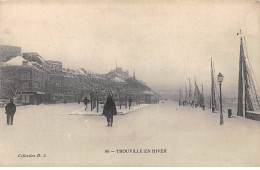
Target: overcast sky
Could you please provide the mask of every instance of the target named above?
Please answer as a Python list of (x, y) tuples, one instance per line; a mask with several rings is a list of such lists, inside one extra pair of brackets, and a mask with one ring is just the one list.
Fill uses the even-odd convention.
[(132, 74), (135, 68), (137, 78), (147, 82), (151, 87), (170, 88), (182, 88), (190, 76), (193, 84), (195, 75), (199, 84), (203, 84), (206, 92), (210, 90), (210, 56), (214, 59), (216, 73), (222, 72), (224, 76), (223, 88), (224, 92), (237, 95), (239, 44), (239, 38), (235, 35), (241, 28), (247, 40), (248, 51), (251, 63), (259, 83), (260, 73), (260, 4), (253, 1), (239, 1), (227, 3), (223, 1), (188, 2), (152, 1), (133, 2), (106, 1), (92, 2), (56, 3), (43, 2), (25, 3), (14, 3), (0, 2), (0, 44), (21, 46), (23, 52), (37, 52), (47, 60), (57, 60), (62, 61), (64, 67), (75, 68), (85, 68), (97, 73), (105, 73), (116, 67), (116, 63)]

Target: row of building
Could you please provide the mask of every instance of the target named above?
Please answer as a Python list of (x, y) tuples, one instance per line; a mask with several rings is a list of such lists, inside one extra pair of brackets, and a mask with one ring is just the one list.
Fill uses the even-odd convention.
[(124, 71), (121, 67), (117, 67), (106, 74), (95, 74), (90, 72), (83, 68), (75, 70), (67, 68), (64, 68), (61, 61), (45, 60), (36, 52), (23, 53), (20, 47), (0, 45), (0, 99), (4, 99), (15, 98), (18, 103), (25, 104), (57, 103), (66, 102), (77, 102), (82, 101), (82, 99), (86, 97), (91, 100), (94, 100), (98, 102), (104, 102), (105, 99), (108, 93), (112, 93), (117, 103), (122, 103), (130, 98), (134, 101), (138, 102), (151, 103), (156, 102), (158, 98), (158, 95), (142, 81), (136, 79), (135, 75), (131, 76), (129, 75), (128, 71)]

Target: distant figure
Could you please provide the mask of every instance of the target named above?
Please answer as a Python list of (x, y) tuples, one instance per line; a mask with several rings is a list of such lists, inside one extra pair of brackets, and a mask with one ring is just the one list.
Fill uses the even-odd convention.
[(111, 126), (112, 128), (113, 120), (113, 116), (118, 114), (117, 113), (115, 102), (113, 100), (111, 95), (110, 94), (107, 98), (107, 100), (104, 106), (103, 113), (104, 116), (106, 116), (108, 125), (106, 126)]
[(83, 101), (83, 102), (85, 105), (85, 110), (87, 110), (87, 106), (89, 102), (89, 100), (86, 96)]
[(130, 110), (132, 103), (132, 99), (130, 97), (128, 103), (129, 101), (129, 110)]
[(10, 99), (10, 103), (7, 104), (5, 108), (7, 117), (7, 125), (13, 125), (13, 118), (16, 111), (16, 106), (13, 102), (13, 99)]
[(215, 111), (215, 107), (213, 105), (212, 107), (212, 113), (216, 112)]
[(192, 100), (191, 106), (194, 107), (194, 100)]

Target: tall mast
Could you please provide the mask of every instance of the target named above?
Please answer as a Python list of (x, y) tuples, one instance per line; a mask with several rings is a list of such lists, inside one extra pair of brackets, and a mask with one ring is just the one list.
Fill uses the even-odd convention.
[(192, 100), (191, 88), (190, 77), (189, 78), (189, 104), (191, 104)]
[[(239, 72), (238, 91), (238, 98), (237, 115), (240, 116), (244, 116), (243, 113), (243, 97), (244, 95), (245, 104), (244, 109), (246, 118), (247, 116), (247, 111), (254, 111), (260, 108), (259, 99), (258, 101), (257, 92), (255, 86), (253, 71), (250, 64), (248, 56), (245, 37), (240, 36), (240, 51), (239, 68)], [(237, 35), (241, 34), (241, 29), (240, 31)]]
[(181, 105), (181, 97), (182, 99), (181, 89), (179, 89), (179, 105)]
[[(250, 97), (252, 97), (250, 93), (250, 89), (252, 85), (252, 83), (251, 85), (249, 81), (251, 78), (250, 74), (249, 76), (249, 71), (246, 60), (246, 56), (244, 54), (243, 63), (243, 68), (244, 80), (245, 88), (244, 86), (245, 92), (245, 115), (247, 110), (252, 111), (254, 111), (254, 108), (252, 102), (252, 98)], [(242, 41), (243, 48), (245, 45), (245, 43), (244, 45)], [(243, 37), (243, 38), (245, 42), (245, 37)], [(252, 88), (253, 90), (253, 87)]]
[(196, 99), (197, 95), (197, 88), (196, 79), (194, 75), (194, 105), (198, 104), (197, 103), (197, 97)]
[(211, 104), (212, 114), (216, 108), (215, 91), (215, 86), (214, 77), (213, 64), (212, 57), (211, 59)]
[(242, 36), (240, 39), (240, 52), (239, 67), (239, 73), (238, 88), (238, 102), (237, 115), (239, 116), (243, 116), (243, 60), (244, 56), (243, 45)]
[(187, 102), (187, 96), (188, 96), (186, 83), (185, 81), (185, 106)]
[(202, 86), (202, 90), (201, 99), (201, 107), (205, 106), (204, 105), (204, 95), (203, 84), (200, 86)]

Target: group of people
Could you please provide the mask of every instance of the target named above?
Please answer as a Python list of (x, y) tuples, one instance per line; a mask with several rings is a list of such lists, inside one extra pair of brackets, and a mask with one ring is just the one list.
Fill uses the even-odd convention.
[[(117, 112), (115, 103), (111, 95), (108, 95), (107, 100), (105, 104), (103, 109), (103, 113), (102, 114), (106, 117), (108, 125), (107, 123), (108, 128), (109, 126), (112, 127), (113, 121), (113, 116), (118, 114), (117, 113)], [(7, 104), (5, 108), (6, 113), (7, 117), (7, 125), (13, 125), (13, 121), (14, 115), (16, 111), (16, 106), (13, 99), (10, 99), (10, 103)], [(85, 108), (86, 111), (87, 107), (89, 101), (86, 97), (83, 101), (86, 107)], [(129, 107), (131, 107), (130, 105)]]

